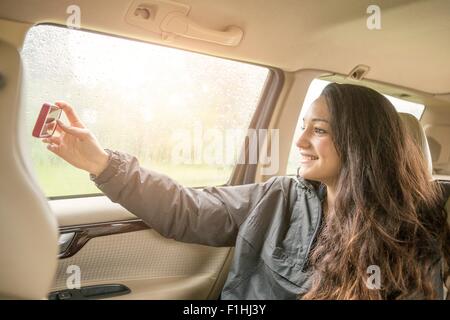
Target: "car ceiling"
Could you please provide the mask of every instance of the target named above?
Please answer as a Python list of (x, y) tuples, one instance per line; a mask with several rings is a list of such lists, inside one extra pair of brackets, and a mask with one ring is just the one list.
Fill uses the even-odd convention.
[(94, 30), (233, 59), (276, 67), (288, 71), (296, 71), (302, 69), (315, 69), (347, 74), (359, 63), (371, 66), (367, 78), (433, 94), (448, 94), (450, 90), (450, 0), (379, 0), (375, 2), (381, 8), (381, 30), (369, 30), (365, 24), (369, 15), (366, 11), (373, 1), (355, 0), (176, 0), (190, 6), (189, 18), (203, 26), (220, 31), (230, 25), (236, 25), (244, 29), (244, 38), (238, 47), (227, 47), (184, 38), (180, 38), (167, 42), (157, 35), (126, 23), (124, 16), (133, 0), (68, 0), (1, 0), (0, 5), (0, 18), (29, 23), (55, 23), (64, 25), (68, 15), (65, 8), (76, 3), (81, 9), (81, 24), (84, 29)]

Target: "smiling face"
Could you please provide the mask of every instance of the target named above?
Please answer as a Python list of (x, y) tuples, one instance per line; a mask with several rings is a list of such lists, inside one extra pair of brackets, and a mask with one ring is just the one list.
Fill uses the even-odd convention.
[(341, 166), (341, 162), (336, 149), (332, 138), (332, 134), (330, 122), (330, 114), (324, 97), (321, 96), (312, 103), (303, 120), (302, 131), (298, 139), (296, 144), (300, 152), (300, 164), (299, 175), (306, 179), (311, 180), (319, 181), (329, 186), (334, 185), (337, 179)]

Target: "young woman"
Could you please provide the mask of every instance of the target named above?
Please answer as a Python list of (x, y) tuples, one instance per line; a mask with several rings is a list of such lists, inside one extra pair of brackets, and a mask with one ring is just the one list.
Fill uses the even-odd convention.
[(92, 134), (80, 121), (71, 107), (64, 103), (58, 103), (69, 119), (71, 127), (59, 122), (60, 136), (43, 140), (51, 151), (75, 166), (89, 172), (92, 180), (111, 200), (122, 205), (164, 236), (181, 241), (217, 246), (235, 246), (234, 260), (221, 295), (221, 299), (366, 299), (443, 298), (441, 264), (443, 260), (450, 262), (450, 234), (439, 188), (430, 178), (422, 153), (406, 132), (395, 109), (387, 99), (375, 91), (361, 86), (329, 84), (308, 110), (297, 145), (299, 149), (299, 168), (297, 177), (275, 177), (262, 184), (196, 189), (183, 187), (165, 175), (140, 167), (136, 158), (125, 153), (102, 148)]

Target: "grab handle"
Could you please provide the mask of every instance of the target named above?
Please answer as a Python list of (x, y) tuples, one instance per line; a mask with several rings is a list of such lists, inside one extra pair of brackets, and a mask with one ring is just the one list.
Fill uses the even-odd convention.
[(235, 26), (230, 26), (223, 31), (217, 31), (199, 25), (191, 20), (181, 12), (171, 12), (165, 17), (160, 26), (161, 30), (165, 32), (188, 38), (210, 42), (227, 46), (237, 46), (243, 38), (243, 30)]

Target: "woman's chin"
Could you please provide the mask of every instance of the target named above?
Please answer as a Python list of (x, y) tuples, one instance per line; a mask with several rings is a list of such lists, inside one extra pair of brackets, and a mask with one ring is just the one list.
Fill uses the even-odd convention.
[(298, 171), (298, 175), (305, 179), (310, 180), (315, 180), (317, 179), (317, 175), (313, 174), (315, 173), (310, 171), (313, 171), (307, 168), (303, 168), (299, 167), (301, 168)]

